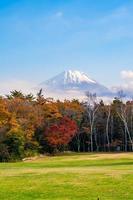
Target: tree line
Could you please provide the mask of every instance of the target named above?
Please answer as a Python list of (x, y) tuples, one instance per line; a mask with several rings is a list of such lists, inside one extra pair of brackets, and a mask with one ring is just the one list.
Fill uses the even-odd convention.
[(133, 100), (123, 101), (121, 97), (117, 97), (112, 100), (112, 102), (105, 104), (103, 100), (98, 101), (96, 95), (88, 92), (86, 94), (86, 101), (80, 103), (77, 99), (61, 101), (43, 97), (42, 90), (40, 90), (35, 97), (33, 94), (24, 95), (21, 91), (10, 91), (10, 94), (0, 98), (0, 161), (11, 161), (24, 159), (24, 157), (33, 156), (37, 154), (53, 154), (59, 152), (69, 151), (80, 152), (103, 152), (121, 151), (125, 152), (129, 151), (133, 151)]

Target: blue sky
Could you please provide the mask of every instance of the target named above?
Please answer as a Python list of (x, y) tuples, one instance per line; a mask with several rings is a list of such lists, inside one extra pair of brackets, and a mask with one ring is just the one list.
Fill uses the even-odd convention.
[(0, 0), (0, 84), (4, 85), (11, 82), (11, 80), (19, 80), (21, 84), (20, 85), (26, 82), (39, 83), (67, 69), (74, 69), (84, 71), (98, 81), (109, 86), (113, 85), (117, 85), (121, 83), (121, 71), (133, 70), (133, 0), (49, 0)]

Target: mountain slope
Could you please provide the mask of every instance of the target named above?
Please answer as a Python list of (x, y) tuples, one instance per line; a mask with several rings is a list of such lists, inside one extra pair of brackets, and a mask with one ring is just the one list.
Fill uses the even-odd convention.
[(75, 71), (70, 70), (66, 71), (65, 71), (54, 77), (44, 82), (39, 85), (39, 88), (41, 88), (48, 93), (53, 94), (51, 93), (58, 95), (58, 94), (62, 95), (61, 94), (65, 95), (66, 93), (66, 99), (68, 94), (72, 95), (74, 97), (75, 97), (74, 95), (80, 93), (78, 94), (83, 95), (88, 91), (92, 93), (96, 93), (99, 96), (109, 96), (111, 95), (111, 91), (106, 87), (100, 84), (90, 77), (84, 73), (79, 71)]

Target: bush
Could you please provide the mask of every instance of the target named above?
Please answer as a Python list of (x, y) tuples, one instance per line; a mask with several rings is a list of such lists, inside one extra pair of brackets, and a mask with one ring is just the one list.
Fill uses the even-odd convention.
[(24, 134), (22, 130), (18, 129), (13, 129), (11, 130), (7, 133), (7, 135), (5, 140), (4, 142), (6, 146), (7, 144), (9, 155), (10, 153), (10, 158), (11, 160), (15, 160), (22, 159), (24, 155)]
[(27, 159), (27, 157), (32, 157), (40, 155), (39, 154), (37, 150), (33, 150), (29, 149), (30, 150), (26, 150), (24, 155)]
[(6, 145), (2, 143), (0, 145), (0, 162), (6, 162), (10, 160), (10, 154), (9, 154), (7, 145)]

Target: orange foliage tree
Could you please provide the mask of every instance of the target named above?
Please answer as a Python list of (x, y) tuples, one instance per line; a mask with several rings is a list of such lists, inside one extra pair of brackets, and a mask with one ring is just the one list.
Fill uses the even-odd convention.
[(60, 119), (59, 122), (52, 125), (46, 129), (45, 133), (45, 137), (47, 141), (50, 146), (57, 150), (57, 149), (59, 150), (63, 148), (64, 148), (64, 146), (68, 144), (74, 136), (76, 134), (77, 130), (77, 125), (75, 121), (70, 119), (71, 118), (65, 117), (64, 117)]

